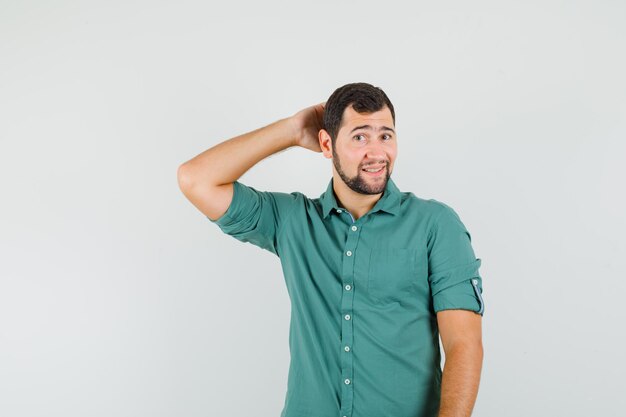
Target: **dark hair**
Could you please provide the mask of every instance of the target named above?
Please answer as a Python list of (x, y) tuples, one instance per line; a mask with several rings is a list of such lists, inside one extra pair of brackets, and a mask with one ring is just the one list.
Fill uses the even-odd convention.
[(331, 137), (331, 142), (334, 149), (336, 138), (341, 126), (343, 113), (347, 107), (351, 105), (354, 110), (359, 113), (370, 113), (382, 110), (386, 105), (389, 109), (395, 126), (395, 114), (393, 105), (383, 90), (370, 84), (362, 82), (345, 84), (336, 89), (327, 100), (324, 108), (323, 121), (324, 129), (328, 132)]

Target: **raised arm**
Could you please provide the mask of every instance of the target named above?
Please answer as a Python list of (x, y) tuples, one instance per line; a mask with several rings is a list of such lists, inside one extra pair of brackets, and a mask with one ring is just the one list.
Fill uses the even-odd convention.
[(322, 126), (324, 102), (305, 109), (288, 118), (281, 119), (270, 124), (247, 133), (231, 138), (212, 147), (179, 166), (177, 174), (179, 187), (189, 201), (211, 220), (218, 219), (229, 208), (233, 195), (233, 183), (258, 162), (273, 154), (280, 152), (292, 146), (302, 146), (321, 153), (318, 142), (318, 133)]

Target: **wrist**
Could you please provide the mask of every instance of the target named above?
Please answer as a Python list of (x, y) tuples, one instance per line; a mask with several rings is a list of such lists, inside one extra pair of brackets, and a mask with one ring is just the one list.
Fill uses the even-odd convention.
[(296, 119), (292, 115), (282, 120), (286, 126), (287, 134), (289, 139), (290, 146), (300, 146), (301, 130)]

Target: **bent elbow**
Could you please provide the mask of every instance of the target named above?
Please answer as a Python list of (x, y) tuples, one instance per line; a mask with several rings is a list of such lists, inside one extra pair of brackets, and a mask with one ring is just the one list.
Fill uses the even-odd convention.
[(188, 190), (193, 186), (193, 178), (189, 171), (187, 164), (183, 164), (178, 167), (177, 174), (177, 180), (179, 188), (183, 191)]

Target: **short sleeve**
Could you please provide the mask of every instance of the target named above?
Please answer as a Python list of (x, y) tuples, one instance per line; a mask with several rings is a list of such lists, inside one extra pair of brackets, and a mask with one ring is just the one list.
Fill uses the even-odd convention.
[(300, 193), (296, 192), (290, 193), (261, 191), (235, 180), (233, 184), (233, 198), (226, 212), (219, 218), (214, 220), (206, 216), (211, 222), (217, 224), (223, 232), (243, 242), (247, 242), (278, 255), (278, 239), (283, 225), (295, 207)]
[(435, 312), (450, 309), (462, 309), (474, 311), (482, 316), (484, 311), (484, 303), (482, 295), (482, 278), (479, 271), (482, 259), (476, 258), (471, 243), (471, 236), (455, 211), (444, 203), (438, 202), (443, 205), (442, 211), (433, 223), (427, 244), (428, 252), (428, 279), (433, 300), (433, 307)]

